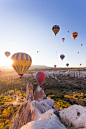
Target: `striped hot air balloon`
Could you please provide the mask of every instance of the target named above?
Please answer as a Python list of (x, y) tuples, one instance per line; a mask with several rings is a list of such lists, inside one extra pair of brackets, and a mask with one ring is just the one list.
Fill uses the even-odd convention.
[(11, 58), (12, 62), (13, 60), (12, 66), (21, 77), (22, 77), (25, 72), (26, 72), (31, 65), (32, 64), (32, 60), (30, 56), (28, 54), (19, 52), (14, 54), (13, 54)]
[(59, 32), (60, 28), (58, 25), (54, 25), (52, 28), (52, 31), (55, 35), (55, 37), (58, 32)]
[(72, 32), (72, 37), (75, 39), (78, 35), (77, 31), (76, 33), (75, 31), (73, 34)]
[(42, 82), (43, 82), (46, 76), (44, 72), (40, 72), (36, 73), (36, 79), (40, 85)]

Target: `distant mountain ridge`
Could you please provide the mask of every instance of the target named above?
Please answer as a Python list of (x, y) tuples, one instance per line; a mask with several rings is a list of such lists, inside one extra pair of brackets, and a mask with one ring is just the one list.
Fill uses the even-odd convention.
[[(28, 69), (32, 69), (43, 68), (52, 68), (44, 65), (33, 65)], [(3, 65), (5, 66), (0, 67), (0, 69), (13, 69), (13, 67), (8, 65)]]

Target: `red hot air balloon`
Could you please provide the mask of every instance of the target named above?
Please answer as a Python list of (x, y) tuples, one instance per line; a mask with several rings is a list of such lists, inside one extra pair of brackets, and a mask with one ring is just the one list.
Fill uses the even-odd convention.
[(46, 76), (45, 73), (41, 72), (37, 72), (39, 73), (36, 73), (36, 79), (40, 85), (43, 81), (44, 81)]
[(83, 45), (82, 43), (81, 46)]
[(53, 66), (56, 68), (56, 65)]

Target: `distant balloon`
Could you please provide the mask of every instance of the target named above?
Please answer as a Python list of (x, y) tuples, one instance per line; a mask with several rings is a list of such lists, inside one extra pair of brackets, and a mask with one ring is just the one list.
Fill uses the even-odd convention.
[(66, 66), (68, 67), (69, 65), (67, 62)]
[(36, 79), (40, 85), (43, 81), (44, 81), (46, 76), (45, 73), (41, 72), (37, 72), (39, 73), (36, 73)]
[(62, 60), (66, 57), (65, 56), (64, 54), (61, 54), (60, 57)]
[(78, 52), (77, 52), (78, 54), (80, 53)]
[(22, 53), (18, 52), (20, 53), (16, 53), (12, 55), (11, 60), (13, 61), (12, 66), (21, 77), (23, 76), (23, 75), (28, 69), (31, 65), (32, 61), (31, 57), (27, 54), (26, 53)]
[(68, 33), (70, 32), (68, 31), (67, 31)]
[(82, 43), (81, 46), (83, 45)]
[(54, 25), (52, 28), (52, 31), (55, 35), (55, 37), (58, 32), (59, 32), (60, 28), (58, 25)]
[(38, 50), (37, 53), (39, 52)]
[(56, 65), (53, 66), (56, 68)]
[(57, 51), (56, 52), (57, 54)]
[(77, 31), (76, 33), (75, 31), (73, 34), (72, 32), (72, 37), (75, 39), (78, 35)]
[(63, 43), (65, 39), (66, 38), (62, 38)]
[(9, 57), (10, 56), (10, 52), (6, 51), (5, 53), (6, 57)]
[(81, 63), (80, 65), (82, 65)]
[(0, 71), (0, 76), (2, 73), (2, 71)]

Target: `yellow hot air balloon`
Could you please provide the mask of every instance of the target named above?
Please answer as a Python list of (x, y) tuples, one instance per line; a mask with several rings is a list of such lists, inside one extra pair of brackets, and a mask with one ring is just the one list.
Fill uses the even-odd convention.
[(58, 32), (59, 32), (60, 28), (58, 25), (54, 25), (52, 28), (52, 31), (55, 35), (55, 37)]
[(28, 55), (29, 54), (18, 52), (20, 53), (16, 53), (12, 55), (11, 60), (13, 61), (12, 66), (21, 77), (23, 76), (23, 75), (28, 69), (31, 65), (32, 61), (31, 57)]
[(9, 57), (10, 56), (10, 52), (6, 51), (5, 53), (6, 57)]

